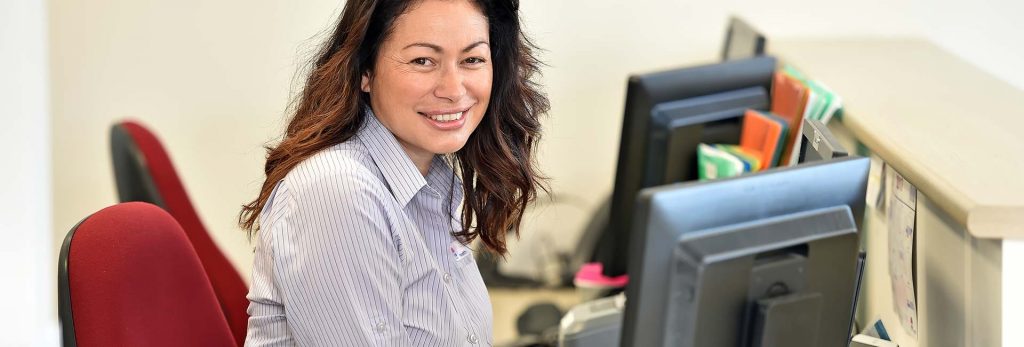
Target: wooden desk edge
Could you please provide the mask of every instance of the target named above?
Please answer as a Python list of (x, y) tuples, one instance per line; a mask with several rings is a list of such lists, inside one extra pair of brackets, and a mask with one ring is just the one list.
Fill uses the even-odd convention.
[(989, 205), (971, 200), (958, 189), (942, 179), (940, 174), (924, 171), (921, 166), (909, 162), (905, 156), (899, 154), (888, 145), (884, 139), (879, 139), (860, 122), (854, 114), (845, 114), (842, 122), (859, 140), (911, 182), (961, 225), (965, 226), (971, 235), (981, 238), (1024, 238), (1024, 205)]

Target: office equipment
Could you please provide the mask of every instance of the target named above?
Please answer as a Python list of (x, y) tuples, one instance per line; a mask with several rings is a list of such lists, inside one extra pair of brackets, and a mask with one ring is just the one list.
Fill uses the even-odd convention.
[(768, 94), (763, 87), (757, 86), (656, 104), (651, 113), (646, 159), (643, 163), (643, 180), (641, 186), (645, 187), (694, 180), (698, 179), (697, 158), (697, 147), (699, 143), (717, 144), (738, 144), (740, 140), (743, 114), (749, 109), (764, 110), (768, 108)]
[(851, 336), (857, 332), (856, 316), (861, 290), (863, 287), (864, 272), (866, 259), (866, 252), (860, 251), (857, 256), (856, 271), (856, 277), (853, 296), (853, 306), (850, 312), (849, 318), (851, 330)]
[(722, 51), (721, 58), (724, 61), (749, 58), (762, 55), (765, 53), (766, 40), (765, 36), (755, 29), (747, 22), (733, 15), (729, 19)]
[(784, 150), (780, 165), (788, 165), (796, 162), (798, 158), (797, 147), (804, 119), (812, 119), (827, 124), (835, 115), (840, 113), (842, 108), (842, 97), (819, 81), (809, 78), (790, 65), (786, 65), (781, 71), (776, 73), (773, 80), (772, 111), (789, 122), (791, 131)]
[(802, 163), (811, 161), (826, 160), (849, 156), (848, 152), (839, 142), (828, 128), (821, 121), (810, 119), (805, 119), (803, 123), (799, 152), (798, 163)]
[(168, 153), (156, 135), (141, 124), (133, 121), (123, 121), (112, 126), (110, 134), (112, 158), (120, 202), (141, 201), (157, 205), (168, 211), (181, 225), (198, 255), (236, 340), (241, 345), (245, 339), (248, 323), (247, 309), (250, 304), (246, 298), (248, 288), (240, 275), (214, 241), (199, 217), (177, 173)]
[[(625, 346), (721, 346), (737, 344), (719, 343), (751, 329), (733, 326), (744, 321), (747, 296), (751, 287), (758, 288), (749, 271), (760, 252), (784, 250), (779, 274), (792, 274), (794, 263), (803, 262), (806, 271), (803, 284), (809, 291), (797, 291), (812, 296), (820, 294), (821, 298), (804, 297), (766, 303), (766, 318), (789, 309), (804, 310), (820, 304), (818, 337), (823, 346), (845, 343), (849, 333), (857, 256), (856, 230), (863, 212), (869, 160), (865, 158), (846, 158), (757, 173), (724, 180), (648, 188), (640, 194), (633, 236), (627, 297), (621, 342)], [(761, 326), (769, 332), (777, 327), (768, 318)], [(774, 252), (761, 255), (774, 259)], [(715, 309), (702, 309), (700, 305), (709, 305)]]
[(744, 116), (740, 144), (741, 147), (750, 151), (760, 154), (760, 160), (765, 168), (777, 166), (789, 129), (786, 121), (780, 117), (767, 113), (760, 112), (756, 110), (747, 110)]
[(236, 342), (200, 261), (181, 227), (173, 217), (159, 207), (148, 203), (130, 202), (107, 207), (86, 218), (68, 232), (60, 251), (58, 270), (58, 302), (64, 346), (234, 346)]
[(862, 147), (902, 174), (917, 189), (914, 268), (917, 277), (918, 335), (912, 337), (897, 321), (890, 282), (886, 211), (878, 208), (866, 210), (863, 238), (868, 257), (858, 319), (863, 327), (879, 318), (886, 323), (891, 340), (903, 347), (954, 345), (969, 346), (1019, 346), (1024, 339), (1024, 330), (1019, 327), (1024, 318), (1024, 280), (1024, 216), (1024, 181), (1017, 178), (1024, 169), (1024, 160), (1017, 160), (1024, 151), (1024, 140), (1017, 130), (1024, 126), (1024, 90), (949, 51), (921, 38), (828, 38), (773, 41), (770, 51), (812, 77), (827, 82), (847, 103), (840, 121), (827, 124), (847, 150)]
[(776, 63), (775, 58), (765, 56), (755, 58), (632, 76), (629, 78), (612, 201), (609, 232), (603, 235), (594, 258), (603, 264), (603, 274), (612, 278), (625, 273), (629, 238), (628, 233), (637, 192), (643, 187), (645, 157), (652, 109), (659, 103), (757, 86), (768, 90)]
[(601, 298), (575, 306), (562, 318), (559, 331), (558, 345), (562, 347), (577, 347), (612, 346), (617, 345), (620, 338), (622, 323), (622, 313), (625, 303), (625, 295), (620, 293), (614, 296)]

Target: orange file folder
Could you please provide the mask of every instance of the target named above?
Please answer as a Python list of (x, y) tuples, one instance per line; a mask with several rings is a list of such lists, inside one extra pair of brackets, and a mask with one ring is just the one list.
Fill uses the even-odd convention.
[(788, 126), (783, 118), (759, 112), (755, 110), (747, 110), (744, 116), (740, 141), (740, 147), (749, 150), (749, 152), (760, 154), (761, 168), (768, 168), (777, 166), (781, 154), (780, 148), (784, 145), (784, 140), (787, 134)]
[[(797, 79), (782, 72), (776, 72), (773, 78), (773, 84), (771, 94), (771, 112), (786, 120), (788, 126), (791, 130), (785, 140), (781, 157), (784, 158), (789, 158), (794, 146), (796, 138), (800, 135), (798, 130), (800, 126), (809, 94), (807, 87)], [(789, 163), (779, 163), (780, 166)]]

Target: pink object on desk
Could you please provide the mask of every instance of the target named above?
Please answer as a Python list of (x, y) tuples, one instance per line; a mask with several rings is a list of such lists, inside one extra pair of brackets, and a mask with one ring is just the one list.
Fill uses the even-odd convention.
[(602, 274), (603, 264), (595, 262), (584, 264), (576, 274), (574, 279), (574, 283), (577, 287), (588, 288), (597, 288), (601, 289), (608, 288), (620, 288), (625, 286), (628, 282), (628, 275), (623, 275), (615, 277), (607, 277)]

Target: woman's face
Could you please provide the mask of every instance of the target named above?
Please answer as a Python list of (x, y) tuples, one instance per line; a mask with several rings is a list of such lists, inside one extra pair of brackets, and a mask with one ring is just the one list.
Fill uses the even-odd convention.
[(370, 95), (371, 107), (379, 119), (396, 137), (414, 162), (432, 158), (434, 154), (444, 154), (456, 152), (464, 146), (468, 138), (480, 122), (488, 106), (492, 82), (492, 69), (487, 19), (475, 5), (466, 0), (425, 0), (411, 6), (407, 12), (396, 19), (389, 37), (383, 42), (376, 59), (375, 70), (362, 77), (361, 89)]

